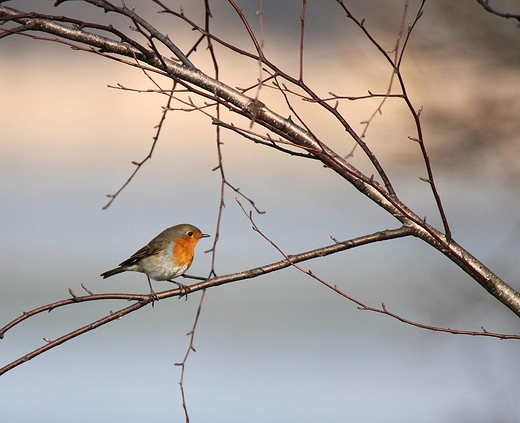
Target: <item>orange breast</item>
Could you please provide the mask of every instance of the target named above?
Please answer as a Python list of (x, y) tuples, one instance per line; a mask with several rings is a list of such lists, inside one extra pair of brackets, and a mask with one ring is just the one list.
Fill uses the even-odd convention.
[(175, 266), (183, 267), (184, 266), (188, 267), (191, 266), (194, 256), (194, 249), (200, 239), (193, 237), (182, 237), (174, 240), (175, 244), (174, 245), (172, 257), (172, 261)]

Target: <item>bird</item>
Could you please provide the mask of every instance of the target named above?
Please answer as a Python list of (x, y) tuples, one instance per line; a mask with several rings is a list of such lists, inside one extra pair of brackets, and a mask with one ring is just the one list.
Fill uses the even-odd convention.
[(194, 250), (199, 241), (203, 238), (210, 237), (210, 235), (203, 233), (196, 227), (190, 224), (180, 224), (166, 229), (154, 238), (145, 246), (137, 251), (130, 257), (126, 260), (122, 262), (115, 268), (103, 272), (100, 276), (104, 279), (126, 271), (133, 271), (145, 273), (147, 277), (152, 297), (156, 297), (151, 283), (150, 278), (156, 281), (167, 281), (175, 283), (182, 289), (187, 289), (184, 285), (173, 280), (175, 278), (184, 274), (192, 264), (194, 256)]

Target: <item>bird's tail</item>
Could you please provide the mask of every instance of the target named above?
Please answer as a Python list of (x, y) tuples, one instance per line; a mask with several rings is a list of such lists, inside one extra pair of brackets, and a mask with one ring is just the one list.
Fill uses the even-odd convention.
[(100, 275), (103, 279), (110, 277), (123, 272), (127, 270), (126, 269), (122, 267), (118, 267), (104, 272)]

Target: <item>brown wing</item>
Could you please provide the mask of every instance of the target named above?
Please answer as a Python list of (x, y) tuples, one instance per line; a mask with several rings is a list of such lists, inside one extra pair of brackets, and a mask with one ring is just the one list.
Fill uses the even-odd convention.
[(152, 240), (149, 244), (135, 252), (131, 257), (119, 264), (119, 266), (130, 266), (134, 264), (138, 261), (144, 258), (157, 254), (168, 247), (169, 241), (165, 239), (159, 239), (155, 238), (157, 239)]

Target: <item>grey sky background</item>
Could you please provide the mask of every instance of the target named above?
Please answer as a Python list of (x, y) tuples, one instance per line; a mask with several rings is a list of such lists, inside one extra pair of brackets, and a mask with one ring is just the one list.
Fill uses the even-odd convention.
[[(67, 297), (69, 286), (79, 295), (82, 282), (95, 292), (147, 292), (146, 277), (129, 273), (103, 281), (98, 274), (122, 261), (166, 227), (186, 221), (214, 235), (219, 195), (214, 129), (201, 114), (171, 113), (153, 158), (108, 210), (100, 209), (133, 171), (132, 160), (141, 160), (149, 150), (165, 99), (155, 94), (138, 94), (106, 88), (117, 83), (144, 90), (153, 87), (141, 71), (60, 45), (18, 37), (0, 39), (0, 228), (3, 263), (0, 281), (0, 326), (32, 308)], [(184, 382), (191, 421), (345, 422), (516, 422), (519, 342), (429, 333), (362, 310), (292, 268), (276, 274), (208, 290)], [(518, 140), (520, 104), (519, 31), (514, 22), (489, 15), (475, 2), (437, 1), (428, 2), (411, 41), (403, 68), (413, 103), (424, 106), (423, 125), (435, 173), (455, 239), (519, 291), (518, 258), (520, 232), (518, 184), (520, 157)], [(175, 299), (160, 302), (67, 343), (11, 371), (0, 378), (5, 422), (183, 421), (177, 363), (184, 355), (200, 295), (194, 293), (186, 302)], [(413, 238), (372, 245), (303, 264), (324, 279), (374, 307), (384, 302), (391, 311), (422, 323), (459, 329), (519, 333), (518, 319), (445, 258)], [(398, 225), (325, 167), (248, 143), (224, 131), (224, 162), (227, 178), (268, 213), (254, 218), (262, 230), (290, 255), (330, 243), (330, 238), (347, 239)], [(359, 95), (386, 90), (391, 70), (339, 10), (336, 2), (308, 1), (305, 78), (320, 94)], [(366, 139), (393, 178), (399, 195), (412, 209), (440, 228), (432, 196), (418, 176), (426, 176), (417, 147), (406, 137), (413, 134), (412, 122), (400, 103), (389, 101), (370, 127)], [(0, 344), (3, 365), (65, 333), (127, 305), (118, 301), (69, 307), (34, 317), (7, 333)], [(251, 230), (231, 191), (227, 193), (216, 270), (223, 275), (281, 259), (279, 253)], [(301, 2), (292, 0), (284, 2), (264, 1), (265, 51), (273, 61), (296, 74)], [(346, 2), (389, 51), (393, 46), (404, 2)], [(296, 103), (314, 131), (341, 154), (349, 152), (353, 145), (339, 126), (307, 104)], [(55, 9), (51, 2), (11, 1), (5, 6), (105, 22), (113, 18), (79, 2), (68, 2)], [(212, 1), (214, 33), (251, 50), (246, 33), (226, 1)], [(258, 77), (258, 66), (218, 49), (223, 82), (245, 87)], [(183, 48), (188, 48), (197, 35), (143, 1), (134, 6)], [(378, 104), (374, 102), (342, 102), (340, 108), (358, 131)], [(206, 275), (210, 267), (209, 241), (200, 242), (190, 274)], [(289, 112), (275, 91), (263, 87), (259, 98), (287, 116)], [(258, 32), (255, 1), (239, 3)], [(200, 2), (183, 4), (186, 15), (202, 22)], [(212, 71), (203, 47), (192, 60), (208, 73)], [(495, 2), (497, 9), (519, 14), (514, 1)], [(359, 150), (351, 161), (360, 168), (373, 174)], [(420, 3), (411, 1), (408, 22)], [(166, 2), (178, 11), (180, 2)], [(156, 282), (156, 290), (171, 288)]]

